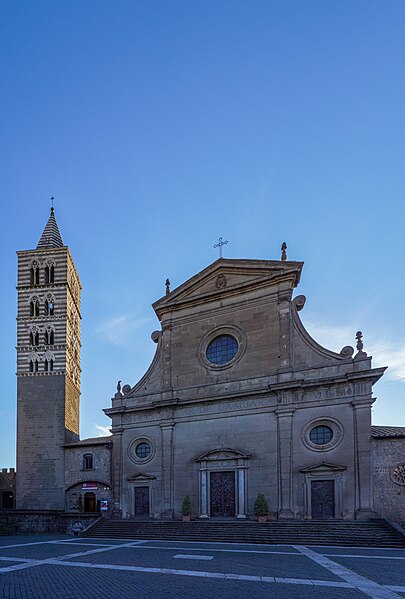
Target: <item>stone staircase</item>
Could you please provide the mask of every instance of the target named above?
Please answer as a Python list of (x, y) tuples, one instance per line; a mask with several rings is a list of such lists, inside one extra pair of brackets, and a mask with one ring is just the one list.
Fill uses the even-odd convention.
[(353, 521), (275, 521), (260, 524), (255, 521), (203, 521), (197, 520), (186, 523), (177, 521), (127, 520), (110, 520), (102, 518), (81, 535), (93, 538), (147, 539), (181, 541), (223, 542), (232, 543), (324, 545), (405, 548), (405, 538), (393, 529), (383, 520)]
[(7, 525), (3, 524), (0, 523), (0, 536), (12, 535), (12, 527)]

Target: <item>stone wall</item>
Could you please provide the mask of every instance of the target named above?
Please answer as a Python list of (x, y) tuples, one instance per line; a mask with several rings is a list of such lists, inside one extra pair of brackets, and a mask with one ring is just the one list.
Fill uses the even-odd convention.
[[(85, 509), (85, 493), (94, 493), (95, 497), (96, 505), (101, 507), (102, 500), (107, 500), (108, 504), (108, 510), (102, 509), (103, 515), (107, 516), (112, 507), (111, 476), (111, 441), (105, 442), (95, 440), (91, 443), (85, 445), (85, 441), (80, 442), (75, 445), (65, 447), (65, 457), (66, 511), (80, 513)], [(92, 455), (93, 468), (84, 468), (84, 455)], [(94, 488), (85, 488), (87, 483), (92, 483)]]
[(373, 486), (374, 509), (376, 510), (378, 516), (390, 519), (404, 526), (405, 524), (405, 481), (401, 484), (393, 470), (401, 464), (405, 464), (405, 438), (374, 438), (372, 442)]
[(67, 514), (63, 512), (53, 511), (29, 511), (20, 510), (9, 512), (0, 512), (0, 525), (3, 525), (14, 534), (51, 533), (64, 533), (73, 534), (85, 529), (98, 519), (101, 516), (92, 514)]

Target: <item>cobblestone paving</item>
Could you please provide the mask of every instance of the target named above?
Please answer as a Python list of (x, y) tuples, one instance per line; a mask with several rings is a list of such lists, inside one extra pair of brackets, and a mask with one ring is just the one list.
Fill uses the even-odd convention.
[(405, 551), (398, 550), (325, 547), (240, 545), (215, 543), (205, 543), (87, 539), (46, 535), (2, 537), (0, 544), (0, 597), (4, 599), (143, 599), (232, 599), (352, 599), (370, 597), (377, 599), (393, 599), (405, 596)]

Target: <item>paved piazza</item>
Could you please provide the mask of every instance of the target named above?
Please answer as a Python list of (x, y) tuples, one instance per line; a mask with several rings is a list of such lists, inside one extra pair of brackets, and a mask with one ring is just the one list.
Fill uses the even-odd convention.
[(114, 599), (119, 598), (183, 599), (202, 598), (259, 599), (263, 598), (290, 599), (352, 599), (368, 597), (387, 599), (405, 597), (405, 550), (269, 545), (241, 545), (218, 543), (92, 539), (54, 535), (0, 537), (0, 597), (13, 599), (48, 598)]

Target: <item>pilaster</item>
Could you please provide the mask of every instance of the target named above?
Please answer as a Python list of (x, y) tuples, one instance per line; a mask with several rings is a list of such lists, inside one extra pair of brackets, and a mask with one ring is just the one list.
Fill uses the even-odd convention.
[(281, 519), (290, 519), (294, 517), (292, 509), (292, 420), (295, 409), (288, 407), (282, 407), (277, 410), (277, 426), (278, 448), (278, 458), (279, 502), (278, 517)]

